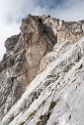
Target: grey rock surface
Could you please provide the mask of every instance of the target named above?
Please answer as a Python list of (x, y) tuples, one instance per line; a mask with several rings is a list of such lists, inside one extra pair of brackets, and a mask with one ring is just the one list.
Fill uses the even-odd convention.
[[(33, 16), (29, 15), (26, 19), (23, 19), (21, 27), (21, 33), (12, 37), (8, 38), (5, 44), (6, 49), (6, 53), (3, 58), (3, 59), (0, 63), (0, 125), (84, 125), (84, 110), (83, 112), (84, 106), (84, 89), (83, 91), (84, 85), (84, 44), (83, 29), (83, 25), (84, 21), (74, 22), (67, 22), (61, 21), (57, 19), (52, 18), (49, 16), (41, 16), (43, 17)], [(73, 38), (71, 33), (71, 32), (73, 32)], [(81, 28), (82, 25), (82, 30)]]

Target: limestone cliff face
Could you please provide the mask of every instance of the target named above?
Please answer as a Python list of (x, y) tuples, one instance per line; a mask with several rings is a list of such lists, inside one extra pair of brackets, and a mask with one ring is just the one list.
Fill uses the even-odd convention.
[(73, 22), (65, 22), (65, 21), (53, 18), (47, 18), (44, 20), (44, 24), (45, 24), (53, 29), (55, 37), (56, 35), (57, 37), (57, 41), (60, 42), (64, 42), (62, 41), (67, 40), (73, 43), (74, 42), (75, 42), (81, 38), (84, 34), (84, 20), (76, 22), (75, 21)]
[(49, 31), (50, 31), (52, 35), (50, 36), (49, 36), (47, 31), (48, 27), (44, 25), (39, 17), (37, 17), (29, 15), (26, 19), (23, 19), (21, 26), (21, 33), (15, 36), (13, 36), (7, 39), (5, 43), (6, 50), (6, 54), (4, 55), (3, 59), (0, 64), (0, 100), (2, 100), (0, 103), (0, 118), (2, 118), (9, 110), (14, 103), (20, 98), (22, 94), (25, 90), (29, 83), (35, 78), (37, 74), (41, 73), (46, 66), (49, 62), (49, 58), (46, 55), (48, 52), (52, 50), (52, 48), (57, 41), (53, 32), (51, 28)]
[[(83, 125), (84, 121), (83, 113), (82, 113), (84, 101), (79, 101), (84, 99), (83, 94), (84, 70), (84, 38), (82, 38), (84, 34), (84, 21), (74, 22), (65, 22), (58, 19), (52, 18), (49, 16), (42, 16), (40, 17), (36, 16), (28, 15), (22, 22), (20, 29), (21, 29), (21, 33), (17, 35), (11, 37), (6, 40), (5, 45), (6, 49), (6, 53), (3, 58), (3, 59), (0, 63), (0, 121), (1, 125), (78, 125)], [(81, 110), (81, 111), (77, 116), (76, 114)], [(77, 118), (81, 116), (81, 119)], [(77, 106), (79, 107), (77, 110)], [(78, 95), (78, 100), (77, 98)]]

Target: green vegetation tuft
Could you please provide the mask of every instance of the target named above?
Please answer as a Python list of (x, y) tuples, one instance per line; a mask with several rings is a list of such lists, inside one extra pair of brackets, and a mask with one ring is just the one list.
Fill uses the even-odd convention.
[(78, 69), (80, 69), (84, 66), (82, 64), (81, 64)]
[(24, 125), (25, 122), (23, 122), (19, 125)]
[(40, 121), (38, 121), (36, 125), (46, 125), (47, 122), (50, 116), (50, 113), (46, 113), (48, 114), (44, 113), (46, 114), (40, 116)]
[(52, 101), (49, 108), (50, 110), (54, 108), (56, 104), (56, 102), (54, 101)]

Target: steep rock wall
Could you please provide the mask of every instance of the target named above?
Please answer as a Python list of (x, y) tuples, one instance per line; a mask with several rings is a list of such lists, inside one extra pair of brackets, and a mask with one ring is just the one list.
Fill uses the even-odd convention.
[[(37, 17), (29, 15), (27, 18), (22, 21), (21, 29), (21, 33), (17, 35), (11, 37), (6, 40), (5, 45), (6, 49), (6, 53), (3, 58), (3, 59), (0, 63), (0, 100), (2, 100), (0, 103), (0, 118), (2, 118), (9, 110), (16, 101), (20, 98), (22, 94), (25, 90), (28, 85), (36, 76), (38, 74), (43, 71), (43, 70), (49, 62), (49, 58), (46, 55), (48, 52), (52, 50), (52, 48), (56, 42), (55, 37), (53, 31), (51, 31), (53, 35), (52, 37), (49, 37), (48, 32), (47, 34), (46, 29), (42, 22)], [(54, 42), (53, 40), (54, 38)]]
[[(84, 76), (82, 76), (83, 74), (83, 66), (84, 43), (82, 39), (82, 41), (78, 41), (78, 43), (72, 44), (75, 42), (82, 37), (83, 37), (84, 33), (84, 21), (74, 22), (65, 22), (58, 19), (52, 18), (49, 16), (41, 16), (41, 17), (29, 15), (24, 20), (23, 18), (22, 23), (20, 29), (21, 29), (21, 33), (17, 35), (11, 37), (6, 40), (5, 45), (6, 49), (6, 53), (3, 58), (3, 59), (0, 63), (0, 115), (0, 119), (1, 125), (21, 125), (23, 121), (25, 125), (29, 125), (33, 124), (37, 125), (37, 123), (41, 125), (41, 123), (46, 122), (45, 125), (49, 119), (47, 119), (47, 117), (45, 122), (44, 117), (42, 117), (40, 121), (37, 115), (39, 112), (37, 110), (31, 111), (33, 109), (29, 107), (29, 106), (33, 105), (35, 99), (38, 103), (40, 96), (41, 92), (43, 93), (41, 97), (42, 101), (46, 101), (45, 106), (43, 102), (41, 108), (46, 107), (46, 103), (48, 103), (47, 96), (46, 96), (48, 89), (50, 90), (49, 94), (50, 98), (55, 95), (52, 92), (54, 87), (59, 90), (59, 89), (61, 85), (60, 84), (65, 82), (67, 85), (66, 81), (67, 72), (74, 67), (76, 68), (77, 63), (78, 67), (77, 72), (80, 72), (79, 75), (81, 79), (80, 83), (82, 84)], [(27, 88), (27, 87), (32, 86), (32, 89), (35, 88), (35, 91), (30, 92), (29, 88), (28, 102), (26, 95), (24, 100), (20, 103), (18, 103), (18, 99), (20, 101), (21, 96), (24, 97), (23, 93), (24, 93)], [(21, 111), (22, 112), (25, 110), (25, 112), (21, 114), (24, 115), (28, 107), (30, 112), (27, 116), (23, 118), (19, 116)], [(37, 120), (34, 122), (36, 123), (32, 122), (31, 117), (29, 117), (33, 112), (36, 113), (34, 118), (33, 114), (33, 121), (34, 121), (37, 116)], [(39, 73), (42, 77), (39, 76), (34, 83), (30, 85), (31, 81), (33, 81)], [(47, 114), (49, 106), (43, 113), (43, 115), (45, 114), (45, 117), (50, 116)], [(73, 74), (77, 73), (73, 69)], [(51, 87), (51, 85), (49, 86), (45, 84), (47, 84), (53, 84)], [(14, 104), (14, 109), (12, 112), (12, 108)], [(62, 78), (62, 76), (63, 74), (64, 82)], [(78, 77), (74, 75), (75, 79)], [(36, 104), (40, 106), (41, 101), (40, 104), (36, 103)], [(50, 125), (51, 124), (49, 121), (48, 125)], [(70, 54), (69, 58), (67, 54)], [(76, 82), (77, 85), (80, 82)], [(60, 121), (58, 125), (61, 125)], [(41, 73), (44, 71), (46, 73)], [(71, 86), (73, 82), (71, 81)], [(50, 101), (49, 103), (49, 104), (53, 101)], [(42, 115), (40, 113), (39, 117)], [(47, 67), (48, 65), (48, 70), (47, 71)], [(55, 83), (56, 86), (54, 86), (54, 83)], [(52, 106), (49, 108), (52, 109)], [(69, 82), (69, 78), (68, 80), (67, 82)], [(63, 104), (65, 105), (65, 101)], [(55, 102), (53, 105), (55, 106)], [(52, 125), (54, 125), (54, 123), (52, 123)], [(45, 99), (42, 98), (43, 96)], [(65, 107), (62, 108), (66, 108), (66, 105)], [(59, 81), (62, 80), (62, 82)], [(62, 58), (63, 60), (60, 59)], [(52, 64), (50, 63), (53, 62)], [(36, 89), (35, 87), (36, 84)], [(58, 94), (59, 96), (59, 91)], [(80, 98), (80, 93), (79, 96)], [(69, 53), (68, 52), (69, 49)]]

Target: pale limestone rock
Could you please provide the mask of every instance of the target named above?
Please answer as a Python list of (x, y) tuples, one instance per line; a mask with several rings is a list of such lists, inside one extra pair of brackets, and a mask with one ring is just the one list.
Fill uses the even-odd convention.
[[(55, 39), (56, 39), (52, 30), (50, 29), (42, 23), (40, 17), (37, 17), (29, 15), (27, 18), (22, 21), (21, 28), (21, 33), (18, 35), (13, 36), (7, 39), (5, 43), (6, 50), (6, 54), (4, 55), (3, 59), (0, 63), (0, 100), (2, 100), (0, 103), (0, 119), (9, 111), (13, 104), (15, 104), (21, 96), (24, 91), (29, 84), (37, 75), (38, 74), (46, 68), (48, 60), (50, 59), (46, 58), (46, 62), (44, 62), (44, 58), (47, 53), (52, 50), (53, 47), (56, 42)], [(49, 32), (53, 34), (49, 36), (49, 35), (47, 32), (47, 30), (49, 30), (48, 32)], [(45, 63), (45, 66), (43, 66), (44, 64), (42, 63)], [(45, 35), (45, 39), (44, 37)]]
[(5, 44), (6, 48), (6, 53), (3, 58), (3, 59), (0, 63), (0, 125), (84, 125), (84, 115), (83, 111), (84, 103), (84, 64), (84, 47), (83, 28), (83, 21), (75, 22), (69, 22), (61, 21), (58, 19), (52, 18), (49, 16), (44, 16), (40, 17), (36, 16), (28, 15), (26, 19), (23, 19), (21, 27), (21, 33), (12, 37), (8, 38)]

